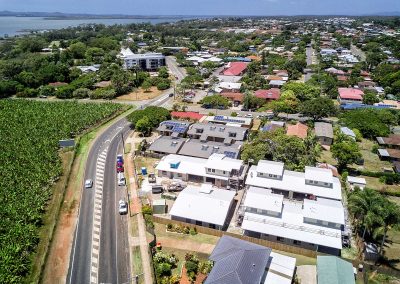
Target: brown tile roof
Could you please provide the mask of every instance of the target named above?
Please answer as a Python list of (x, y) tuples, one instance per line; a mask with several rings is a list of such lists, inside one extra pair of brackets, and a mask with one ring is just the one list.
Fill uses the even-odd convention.
[(400, 135), (394, 134), (392, 134), (387, 137), (377, 137), (379, 144), (391, 145), (400, 146)]
[(244, 94), (243, 93), (227, 92), (222, 92), (221, 95), (233, 101), (243, 102), (244, 96)]
[(296, 125), (288, 125), (287, 128), (287, 132), (286, 134), (290, 136), (296, 136), (302, 139), (306, 138), (307, 136), (308, 127), (305, 125), (301, 123), (297, 123)]

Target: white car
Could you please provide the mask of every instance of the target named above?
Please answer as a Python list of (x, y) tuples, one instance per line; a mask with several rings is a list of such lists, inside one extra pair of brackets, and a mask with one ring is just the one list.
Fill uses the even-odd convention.
[(119, 213), (120, 215), (127, 214), (128, 212), (128, 206), (126, 201), (122, 200), (120, 200), (119, 203)]
[(93, 184), (93, 181), (91, 179), (87, 179), (85, 182), (85, 188), (92, 188)]
[(245, 115), (247, 116), (245, 117), (249, 118), (253, 118), (253, 114), (249, 113)]
[(117, 174), (118, 184), (120, 186), (124, 186), (125, 184), (125, 177), (123, 173), (121, 172)]

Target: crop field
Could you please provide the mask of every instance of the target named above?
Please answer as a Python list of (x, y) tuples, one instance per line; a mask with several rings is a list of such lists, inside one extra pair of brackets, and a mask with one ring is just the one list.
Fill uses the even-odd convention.
[(38, 102), (26, 100), (0, 100), (0, 107), (0, 246), (0, 283), (23, 283), (26, 276), (32, 266), (32, 257), (38, 242), (38, 232), (42, 224), (42, 217), (52, 194), (52, 185), (61, 174), (62, 169), (58, 151), (58, 143), (60, 139), (71, 138), (91, 126), (95, 125), (122, 108), (119, 104), (99, 104), (68, 102)]

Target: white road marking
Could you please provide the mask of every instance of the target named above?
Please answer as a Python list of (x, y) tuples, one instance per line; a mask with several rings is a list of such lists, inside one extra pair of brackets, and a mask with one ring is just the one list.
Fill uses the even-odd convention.
[[(104, 178), (105, 166), (108, 149), (107, 146), (101, 153), (98, 157), (96, 164), (96, 171), (95, 194), (94, 202), (93, 221), (93, 227), (91, 253), (91, 283), (97, 284), (98, 278), (98, 267), (99, 259), (100, 239), (101, 225), (102, 207), (102, 195)], [(105, 142), (111, 142), (109, 139)]]

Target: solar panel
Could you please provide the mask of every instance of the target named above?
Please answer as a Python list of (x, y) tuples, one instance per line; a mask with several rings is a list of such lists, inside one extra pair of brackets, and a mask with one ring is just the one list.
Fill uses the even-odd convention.
[(229, 158), (235, 158), (236, 157), (236, 153), (234, 152), (228, 151), (224, 151), (224, 155)]

